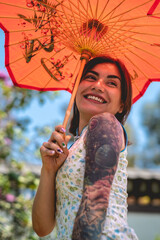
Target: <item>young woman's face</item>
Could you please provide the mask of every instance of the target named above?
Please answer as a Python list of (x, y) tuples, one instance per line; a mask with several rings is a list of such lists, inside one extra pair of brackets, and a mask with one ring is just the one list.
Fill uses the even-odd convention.
[(82, 119), (86, 119), (87, 121), (93, 116), (100, 113), (107, 112), (108, 112), (114, 115), (118, 112), (122, 112), (123, 108), (123, 104), (121, 102), (121, 77), (118, 69), (115, 64), (109, 63), (101, 63), (92, 68), (85, 76), (79, 85), (76, 97), (76, 102), (80, 115), (80, 120)]

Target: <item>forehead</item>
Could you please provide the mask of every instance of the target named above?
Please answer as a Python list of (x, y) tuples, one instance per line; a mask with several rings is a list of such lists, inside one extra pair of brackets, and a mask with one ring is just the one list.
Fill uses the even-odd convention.
[(93, 68), (89, 69), (89, 72), (92, 71), (94, 71), (98, 73), (99, 74), (112, 74), (116, 75), (120, 77), (120, 74), (118, 69), (116, 65), (112, 63), (102, 63), (95, 65)]

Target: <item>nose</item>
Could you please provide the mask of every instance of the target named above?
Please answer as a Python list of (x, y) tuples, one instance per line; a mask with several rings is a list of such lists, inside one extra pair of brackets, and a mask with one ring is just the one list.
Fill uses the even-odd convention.
[(104, 86), (103, 79), (99, 79), (93, 83), (91, 89), (94, 90), (95, 88), (95, 90), (100, 92), (104, 92)]

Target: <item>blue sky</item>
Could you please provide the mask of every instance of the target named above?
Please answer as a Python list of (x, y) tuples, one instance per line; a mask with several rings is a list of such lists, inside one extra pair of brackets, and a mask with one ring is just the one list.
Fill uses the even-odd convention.
[[(44, 126), (50, 122), (51, 123), (57, 120), (57, 123), (62, 123), (64, 117), (59, 110), (62, 105), (67, 103), (68, 102), (69, 102), (70, 95), (71, 94), (65, 91), (61, 91), (59, 96), (53, 102), (47, 101), (44, 106), (39, 106), (38, 102), (36, 100), (32, 102), (31, 106), (28, 107), (25, 111), (23, 110), (18, 113), (21, 114), (21, 115), (31, 117), (32, 121), (31, 127), (37, 126)], [(139, 100), (133, 105), (132, 110), (129, 117), (129, 121), (133, 124), (134, 129), (136, 129), (139, 143), (139, 145), (144, 145), (145, 143), (145, 139), (146, 137), (143, 128), (140, 123), (141, 121), (141, 115), (140, 113), (145, 103), (153, 101), (155, 101), (160, 91), (160, 83), (156, 82), (158, 83), (152, 83), (147, 90), (143, 97)], [(6, 71), (4, 64), (4, 34), (2, 30), (0, 28), (0, 71), (6, 72)]]

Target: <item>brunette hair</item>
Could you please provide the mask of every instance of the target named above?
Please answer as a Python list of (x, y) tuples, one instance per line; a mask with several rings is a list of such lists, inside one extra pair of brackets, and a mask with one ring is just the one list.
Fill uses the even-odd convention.
[[(124, 124), (130, 112), (132, 103), (132, 91), (131, 80), (130, 75), (124, 64), (118, 59), (115, 59), (108, 56), (100, 56), (92, 58), (90, 61), (89, 60), (86, 64), (83, 71), (81, 79), (82, 80), (87, 73), (89, 71), (97, 65), (103, 63), (111, 63), (115, 65), (118, 69), (121, 76), (121, 100), (124, 106), (123, 105), (123, 110), (121, 113), (117, 113), (115, 116), (120, 123)], [(74, 102), (73, 111), (73, 116), (71, 120), (69, 131), (71, 133), (75, 136), (76, 135), (76, 131), (79, 125), (79, 113), (78, 109), (76, 105), (76, 101)]]

